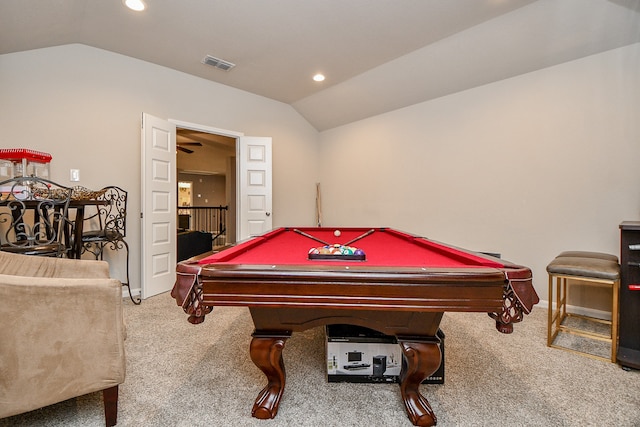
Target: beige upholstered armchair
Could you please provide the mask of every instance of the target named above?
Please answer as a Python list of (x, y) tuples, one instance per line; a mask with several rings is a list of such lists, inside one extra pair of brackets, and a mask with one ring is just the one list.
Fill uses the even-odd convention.
[(106, 425), (111, 426), (117, 423), (118, 386), (125, 380), (124, 330), (122, 306), (121, 282), (109, 278), (108, 263), (101, 261), (40, 257), (0, 252), (0, 418), (16, 415), (82, 395), (103, 390)]

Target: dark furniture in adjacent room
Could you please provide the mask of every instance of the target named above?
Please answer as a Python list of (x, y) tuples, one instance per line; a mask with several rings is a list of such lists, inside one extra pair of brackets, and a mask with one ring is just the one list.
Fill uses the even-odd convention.
[(211, 251), (212, 247), (213, 237), (212, 233), (199, 231), (179, 231), (177, 235), (177, 261), (179, 262), (204, 253)]
[(619, 299), (619, 339), (617, 361), (621, 366), (629, 368), (640, 369), (640, 221), (625, 221), (620, 224), (621, 234), (621, 285)]
[[(285, 382), (285, 371), (282, 352), (286, 342), (293, 332), (330, 324), (352, 324), (370, 328), (397, 338), (405, 361), (400, 376), (400, 390), (409, 419), (416, 425), (435, 426), (436, 418), (427, 400), (419, 391), (420, 384), (440, 367), (439, 325), (445, 311), (483, 312), (491, 315), (500, 331), (508, 333), (539, 300), (532, 285), (530, 269), (509, 262), (456, 248), (420, 237), (386, 228), (350, 228), (337, 230), (330, 228), (280, 228), (199, 260), (192, 260), (178, 264), (178, 279), (171, 294), (188, 315), (191, 323), (201, 323), (215, 305), (248, 306), (255, 326), (250, 348), (251, 360), (266, 374), (267, 386), (259, 393), (252, 410), (253, 417), (264, 419), (276, 417)], [(365, 253), (366, 260), (309, 259), (309, 251), (320, 244), (316, 239), (343, 246), (352, 244)]]
[(178, 229), (187, 230), (191, 229), (190, 228), (191, 219), (191, 215), (185, 214), (179, 214), (178, 217)]

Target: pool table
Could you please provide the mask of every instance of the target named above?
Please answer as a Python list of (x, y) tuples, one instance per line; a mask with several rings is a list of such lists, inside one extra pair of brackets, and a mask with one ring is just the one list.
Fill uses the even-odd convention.
[[(171, 294), (188, 315), (191, 323), (200, 324), (216, 305), (249, 307), (255, 328), (250, 345), (250, 358), (267, 377), (267, 384), (255, 400), (251, 415), (266, 420), (276, 416), (285, 383), (285, 370), (282, 353), (286, 341), (293, 332), (329, 324), (349, 324), (367, 327), (397, 338), (404, 356), (403, 369), (400, 376), (400, 390), (409, 419), (415, 425), (426, 426), (435, 425), (437, 420), (427, 400), (419, 391), (420, 383), (438, 369), (440, 362), (440, 347), (437, 332), (445, 311), (486, 312), (495, 320), (497, 329), (505, 334), (513, 331), (513, 323), (520, 322), (538, 301), (530, 269), (496, 258), (465, 250), (390, 228), (360, 228), (300, 227), (276, 229), (217, 253), (179, 263), (177, 267), (177, 280)], [(337, 253), (316, 260), (311, 254), (326, 246), (355, 249), (360, 256)]]

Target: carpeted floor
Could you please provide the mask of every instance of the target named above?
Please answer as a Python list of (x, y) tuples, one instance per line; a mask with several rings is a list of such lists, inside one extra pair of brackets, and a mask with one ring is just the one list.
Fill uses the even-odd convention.
[[(248, 351), (252, 322), (247, 308), (215, 308), (202, 325), (189, 325), (185, 315), (167, 293), (145, 300), (140, 307), (126, 303), (127, 341), (127, 380), (120, 388), (118, 421), (119, 426), (366, 426), (412, 426), (403, 409), (398, 384), (327, 383), (324, 333), (321, 327), (295, 334), (287, 343), (284, 354), (288, 383), (277, 416), (274, 420), (255, 420), (249, 414), (254, 400), (266, 379), (250, 360)], [(429, 400), (438, 418), (438, 426), (640, 426), (640, 372), (623, 370), (617, 365), (546, 347), (546, 309), (537, 308), (509, 335), (499, 334), (485, 313), (446, 313), (441, 326), (446, 335), (445, 385), (421, 385), (421, 391)], [(0, 426), (104, 426), (101, 393), (95, 393), (21, 415), (0, 420)]]

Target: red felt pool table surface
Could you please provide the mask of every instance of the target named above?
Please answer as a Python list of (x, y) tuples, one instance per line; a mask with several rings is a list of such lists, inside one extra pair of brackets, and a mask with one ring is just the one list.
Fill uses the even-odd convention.
[[(211, 255), (198, 261), (200, 265), (213, 264), (242, 264), (265, 265), (271, 264), (288, 265), (306, 265), (311, 268), (318, 264), (343, 266), (366, 267), (466, 268), (474, 267), (503, 268), (504, 264), (497, 259), (476, 254), (403, 232), (387, 228), (321, 228), (299, 227), (297, 228), (280, 228), (219, 253)], [(314, 237), (327, 243), (344, 245), (350, 241), (366, 234), (374, 231), (349, 245), (364, 250), (366, 257), (365, 261), (308, 260), (308, 250), (324, 245), (308, 236)], [(339, 237), (334, 235), (335, 230), (341, 231)]]

